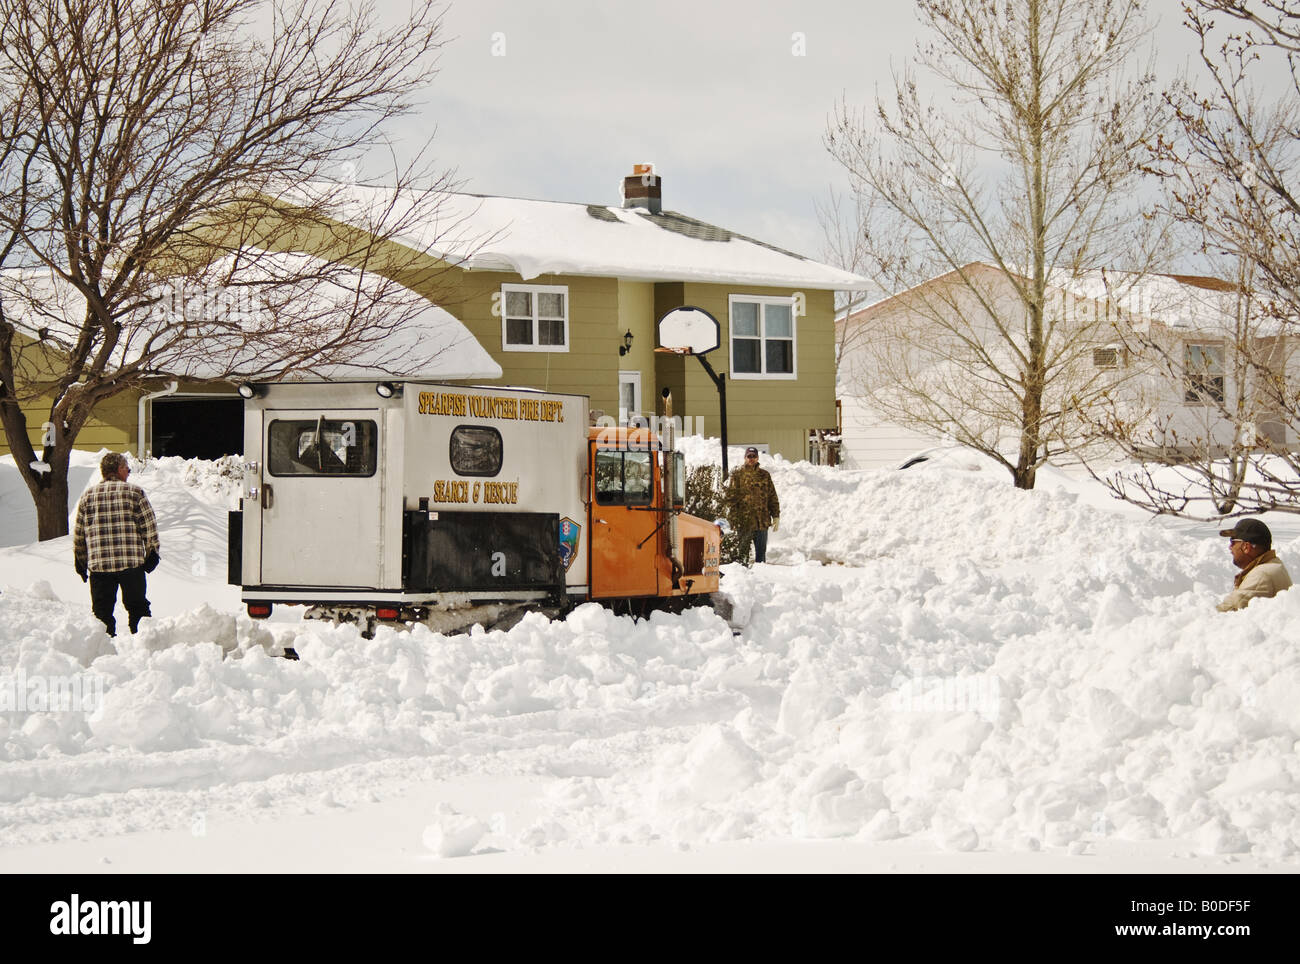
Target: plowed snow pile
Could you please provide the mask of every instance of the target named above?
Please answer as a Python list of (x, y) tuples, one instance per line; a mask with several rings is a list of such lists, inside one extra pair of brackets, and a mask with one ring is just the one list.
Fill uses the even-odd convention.
[[(186, 539), (187, 553), (220, 553), (229, 489), (214, 467), (162, 460), (133, 475), (158, 506), (168, 580), (150, 581), (156, 615), (137, 637), (105, 638), (72, 569), (68, 540), (0, 551), (0, 701), (0, 825), (0, 844), (184, 824), (183, 800), (200, 796), (220, 812), (241, 814), (321, 795), (342, 806), (361, 797), (356, 767), (450, 779), (480, 773), (527, 773), (547, 781), (535, 825), (486, 838), (495, 847), (566, 847), (594, 843), (922, 835), (946, 850), (1085, 850), (1094, 839), (1180, 838), (1190, 850), (1296, 860), (1300, 847), (1300, 654), (1300, 590), (1256, 602), (1239, 614), (1215, 613), (1233, 572), (1216, 528), (1136, 516), (1059, 489), (1017, 492), (998, 474), (952, 464), (861, 474), (767, 459), (783, 503), (767, 566), (725, 571), (739, 633), (707, 609), (635, 622), (586, 605), (558, 623), (533, 614), (510, 631), (443, 637), (421, 628), (360, 639), (354, 629), (293, 620), (255, 624), (239, 613), (215, 561), (197, 576), (189, 555), (167, 550)], [(95, 711), (53, 711), (32, 699), (33, 679), (82, 679)], [(1300, 543), (1285, 536), (1275, 546), (1295, 571)], [(479, 838), (491, 814), (457, 815)], [(439, 847), (462, 853), (462, 836), (441, 829)], [(716, 449), (686, 439), (688, 455), (700, 460)], [(301, 661), (274, 658), (287, 645)], [(12, 467), (0, 473), (14, 496)]]

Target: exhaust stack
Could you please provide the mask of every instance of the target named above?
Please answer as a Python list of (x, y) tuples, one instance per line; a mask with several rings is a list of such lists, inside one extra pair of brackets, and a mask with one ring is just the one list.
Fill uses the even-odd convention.
[(667, 549), (666, 554), (672, 566), (672, 588), (680, 589), (680, 578), (685, 569), (677, 554), (678, 540), (677, 512), (674, 501), (672, 480), (674, 471), (675, 431), (671, 390), (666, 386), (662, 391), (664, 402), (664, 415), (660, 433), (663, 446), (663, 465), (662, 476), (665, 511), (667, 512)]

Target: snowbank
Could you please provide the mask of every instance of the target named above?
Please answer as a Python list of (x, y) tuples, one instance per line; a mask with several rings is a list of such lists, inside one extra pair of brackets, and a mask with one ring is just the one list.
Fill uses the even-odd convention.
[[(103, 686), (93, 711), (27, 705), (0, 713), (0, 844), (103, 832), (102, 814), (113, 813), (118, 831), (143, 813), (157, 826), (189, 819), (175, 797), (220, 796), (235, 813), (255, 812), (305, 794), (351, 800), (356, 765), (432, 763), (444, 779), (512, 771), (544, 780), (535, 824), (484, 837), (494, 848), (545, 848), (621, 842), (920, 837), (945, 850), (1087, 852), (1092, 841), (1178, 838), (1192, 851), (1296, 860), (1300, 836), (1298, 591), (1225, 615), (1213, 611), (1232, 576), (1226, 548), (1209, 528), (1100, 508), (1066, 486), (1026, 493), (1014, 490), (1000, 473), (950, 463), (901, 471), (851, 472), (769, 459), (784, 511), (765, 566), (726, 569), (739, 634), (709, 610), (634, 622), (589, 604), (558, 623), (533, 614), (509, 631), (446, 637), (419, 628), (361, 639), (354, 629), (294, 621), (253, 624), (223, 598), (222, 570), (189, 580), (190, 608), (157, 617), (113, 648), (89, 613), (84, 589), (67, 566), (43, 586), (24, 581), (0, 594), (0, 674), (49, 679), (89, 675)], [(219, 467), (161, 465), (135, 474), (178, 531), (215, 525), (230, 495)], [(434, 854), (467, 854), (485, 831), (491, 814), (448, 812), (410, 829)], [(44, 546), (0, 551), (0, 576), (8, 578)], [(716, 442), (684, 439), (690, 462), (715, 458)], [(1277, 544), (1283, 559), (1296, 559), (1296, 538)], [(293, 645), (301, 662), (274, 657)]]

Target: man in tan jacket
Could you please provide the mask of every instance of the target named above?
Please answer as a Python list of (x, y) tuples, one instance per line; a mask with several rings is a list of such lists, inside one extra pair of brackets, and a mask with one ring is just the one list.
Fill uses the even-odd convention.
[(1220, 535), (1230, 539), (1229, 547), (1234, 563), (1241, 571), (1234, 579), (1235, 588), (1217, 607), (1220, 612), (1227, 612), (1245, 608), (1252, 598), (1273, 596), (1292, 586), (1292, 580), (1283, 564), (1271, 547), (1271, 532), (1261, 520), (1244, 517), (1233, 528), (1220, 531)]

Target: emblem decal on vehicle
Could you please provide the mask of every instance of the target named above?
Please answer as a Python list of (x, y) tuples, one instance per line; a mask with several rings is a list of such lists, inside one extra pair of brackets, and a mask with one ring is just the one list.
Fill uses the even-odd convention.
[(562, 564), (567, 573), (576, 556), (582, 526), (565, 516), (559, 523), (559, 548)]

